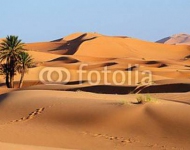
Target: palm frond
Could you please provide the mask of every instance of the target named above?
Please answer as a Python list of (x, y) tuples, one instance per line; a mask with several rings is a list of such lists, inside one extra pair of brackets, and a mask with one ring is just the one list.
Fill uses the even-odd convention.
[(22, 42), (19, 38), (18, 40), (18, 36), (17, 36), (9, 35), (11, 36), (7, 36), (0, 45), (0, 61), (3, 61), (7, 59), (8, 58), (12, 59), (17, 60), (18, 58), (19, 53), (25, 50), (24, 47), (24, 43), (22, 43)]
[(19, 73), (26, 72), (27, 72), (29, 68), (30, 68), (34, 65), (33, 60), (33, 58), (26, 52), (21, 52), (19, 55), (18, 63), (17, 66), (17, 70)]

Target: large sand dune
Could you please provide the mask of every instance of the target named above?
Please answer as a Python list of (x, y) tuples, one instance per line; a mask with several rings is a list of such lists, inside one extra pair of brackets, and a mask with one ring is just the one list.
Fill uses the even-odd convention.
[[(190, 120), (187, 115), (190, 114), (190, 102), (189, 98), (190, 94), (190, 46), (186, 45), (174, 45), (155, 43), (144, 41), (138, 39), (121, 36), (107, 36), (96, 33), (76, 33), (66, 37), (48, 42), (30, 43), (25, 44), (28, 51), (33, 57), (36, 64), (34, 68), (30, 68), (24, 79), (24, 84), (22, 89), (6, 89), (4, 82), (4, 76), (0, 76), (0, 149), (14, 150), (21, 149), (50, 150), (75, 149), (86, 150), (115, 149), (119, 150), (132, 149), (153, 149), (158, 150), (163, 149), (189, 149), (190, 129)], [(64, 68), (68, 70), (71, 76), (70, 80), (66, 83), (43, 84), (39, 77), (40, 72), (46, 67), (57, 68)], [(146, 70), (150, 71), (152, 79), (148, 85), (142, 85), (142, 80), (147, 74), (141, 74)], [(113, 76), (116, 71), (123, 71), (125, 79), (120, 76), (115, 76), (116, 81), (124, 81), (122, 85), (116, 85)], [(137, 104), (137, 97), (149, 97), (150, 101)], [(79, 67), (84, 64), (87, 64), (83, 68), (84, 73), (81, 79), (78, 73)], [(93, 70), (100, 74), (100, 79), (96, 76), (87, 77)], [(110, 72), (106, 79), (102, 72), (105, 68), (105, 66)], [(15, 77), (15, 83), (17, 88), (20, 77), (18, 73)], [(91, 86), (90, 81), (100, 81)], [(52, 77), (56, 81), (57, 77), (55, 73)], [(105, 78), (110, 84), (105, 84)]]
[(63, 39), (58, 41), (56, 40), (52, 42), (33, 43), (27, 44), (26, 48), (30, 50), (46, 52), (62, 54), (69, 55), (86, 56), (110, 58), (118, 58), (125, 57), (130, 58), (130, 57), (134, 58), (145, 59), (159, 59), (163, 58), (168, 59), (182, 59), (188, 55), (190, 50), (190, 46), (178, 46), (166, 45), (154, 43), (143, 41), (137, 39), (125, 37), (117, 37), (105, 36), (97, 34), (89, 33), (76, 33), (64, 38)]
[(110, 148), (119, 149), (144, 149), (178, 149), (183, 148), (187, 149), (189, 145), (190, 132), (189, 128), (190, 122), (185, 116), (190, 113), (189, 104), (189, 93), (176, 95), (158, 94), (153, 94), (152, 97), (158, 98), (157, 101), (146, 103), (141, 105), (133, 104), (136, 100), (136, 95), (108, 95), (79, 92), (75, 93), (71, 92), (49, 91), (48, 92), (41, 90), (43, 91), (18, 91), (7, 94), (1, 96), (0, 109), (0, 129), (1, 133), (0, 137), (2, 142), (29, 145), (43, 146), (60, 148), (81, 149), (94, 149), (94, 150)]
[[(100, 72), (106, 67), (113, 72), (119, 70), (123, 70), (127, 78), (129, 72), (133, 72), (131, 74), (132, 81), (131, 85), (136, 85), (134, 80), (135, 76), (135, 71), (141, 72), (144, 70), (148, 70), (152, 71), (153, 75), (153, 79), (156, 84), (160, 80), (164, 80), (168, 83), (167, 81), (173, 79), (177, 80), (184, 79), (189, 79), (190, 72), (189, 71), (190, 62), (189, 60), (190, 46), (181, 46), (161, 44), (148, 42), (137, 39), (125, 37), (115, 37), (105, 36), (100, 34), (94, 33), (76, 33), (60, 39), (49, 42), (33, 43), (27, 44), (27, 48), (29, 48), (30, 52), (34, 57), (38, 67), (32, 68), (30, 73), (26, 76), (26, 80), (30, 80), (34, 81), (39, 80), (37, 75), (38, 75), (40, 70), (44, 67), (63, 67), (68, 69), (71, 73), (71, 81), (79, 81), (79, 76), (78, 78), (77, 71), (82, 63), (88, 64), (89, 65), (83, 68), (88, 72), (92, 70), (97, 70)], [(109, 83), (113, 81), (112, 77), (113, 73), (108, 76)], [(87, 76), (84, 75), (82, 81), (88, 81)], [(104, 81), (103, 76), (101, 73), (101, 80)], [(138, 63), (138, 68), (134, 66)], [(19, 81), (19, 76), (15, 78)], [(127, 83), (124, 85), (128, 85)]]
[(177, 34), (175, 35), (161, 39), (162, 40), (157, 41), (157, 43), (162, 43), (176, 45), (190, 45), (190, 35), (188, 34)]

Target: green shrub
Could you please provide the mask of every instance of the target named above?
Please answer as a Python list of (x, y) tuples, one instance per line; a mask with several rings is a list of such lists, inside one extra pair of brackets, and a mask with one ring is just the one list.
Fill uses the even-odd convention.
[(144, 95), (140, 95), (137, 97), (136, 98), (137, 101), (136, 104), (142, 104), (144, 102), (153, 102), (158, 101), (150, 95), (146, 95), (148, 94)]

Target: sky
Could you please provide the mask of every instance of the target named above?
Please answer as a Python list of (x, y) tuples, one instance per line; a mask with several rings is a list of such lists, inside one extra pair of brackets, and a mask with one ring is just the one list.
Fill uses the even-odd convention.
[(8, 35), (17, 35), (25, 42), (49, 41), (63, 37), (76, 32), (97, 32), (106, 35), (116, 36), (120, 35), (133, 37), (149, 41), (156, 41), (160, 39), (174, 34), (183, 33), (190, 34), (190, 0), (0, 0), (0, 37), (5, 37)]

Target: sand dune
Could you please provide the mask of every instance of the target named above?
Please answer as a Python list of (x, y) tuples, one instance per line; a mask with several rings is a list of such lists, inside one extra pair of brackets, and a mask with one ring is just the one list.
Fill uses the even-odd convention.
[[(31, 48), (30, 51), (39, 67), (31, 69), (31, 74), (26, 75), (26, 80), (30, 79), (38, 83), (38, 76), (35, 74), (39, 74), (40, 70), (45, 67), (63, 67), (69, 70), (71, 73), (72, 78), (71, 81), (78, 81), (80, 76), (77, 76), (77, 71), (82, 63), (89, 65), (83, 68), (88, 72), (92, 70), (96, 70), (100, 72), (106, 67), (113, 72), (119, 70), (121, 70), (125, 72), (126, 77), (131, 70), (132, 72), (132, 85), (136, 84), (134, 80), (135, 76), (135, 71), (141, 72), (144, 70), (150, 70), (153, 74), (153, 81), (156, 82), (160, 80), (166, 79), (167, 81), (170, 79), (189, 79), (190, 72), (189, 71), (190, 62), (189, 60), (190, 46), (183, 46), (169, 45), (154, 43), (143, 41), (137, 39), (125, 37), (116, 37), (106, 36), (95, 33), (76, 33), (61, 39), (55, 40), (51, 42), (27, 44), (29, 47), (33, 44), (34, 49)], [(82, 81), (88, 81), (87, 76), (84, 75)], [(112, 74), (108, 78), (109, 81), (112, 82)], [(101, 73), (101, 84), (104, 79)], [(138, 68), (134, 66), (137, 64)], [(19, 76), (15, 78), (18, 80)], [(43, 55), (45, 57), (40, 57)]]
[(176, 45), (190, 45), (190, 35), (188, 34), (175, 34), (177, 35), (172, 35), (174, 36), (164, 38), (156, 42), (158, 43), (162, 43)]
[[(164, 57), (164, 58), (169, 59), (182, 59), (189, 54), (189, 47), (187, 46), (174, 46), (158, 44), (147, 42), (142, 41), (135, 39), (130, 38), (126, 38), (104, 37), (100, 37), (90, 41), (86, 42), (81, 45), (79, 49), (75, 54), (76, 55), (82, 55), (102, 57), (110, 57), (114, 58), (123, 57), (133, 57), (143, 59), (160, 59)], [(180, 55), (179, 51), (180, 52), (182, 53)], [(173, 51), (172, 52), (172, 53), (169, 52)]]
[(137, 39), (124, 37), (117, 37), (105, 36), (94, 33), (75, 33), (77, 34), (73, 34), (66, 37), (62, 40), (58, 42), (53, 42), (39, 43), (27, 44), (27, 48), (31, 50), (46, 52), (49, 52), (58, 54), (71, 55), (81, 56), (102, 57), (113, 58), (130, 57), (142, 59), (159, 59), (163, 58), (168, 59), (183, 59), (187, 56), (189, 56), (189, 52), (190, 48), (189, 46), (178, 46), (166, 45), (154, 43), (143, 41)]
[(70, 55), (75, 53), (81, 44), (84, 42), (95, 38), (101, 36), (101, 35), (94, 33), (76, 33), (71, 35), (70, 35), (66, 37), (49, 42), (48, 42), (30, 43), (26, 44), (26, 49), (28, 49), (34, 51), (48, 52), (51, 53)]
[[(158, 83), (160, 79), (161, 81), (166, 80), (167, 84), (170, 79), (174, 79), (178, 80), (185, 79), (189, 79), (190, 73), (189, 69), (190, 65), (189, 57), (190, 47), (188, 46), (182, 46), (159, 44), (143, 41), (137, 39), (125, 37), (116, 37), (104, 36), (99, 34), (93, 33), (76, 33), (64, 38), (54, 42), (50, 42), (34, 43), (27, 44), (27, 47), (33, 46), (34, 49), (30, 48), (29, 52), (34, 58), (37, 67), (30, 69), (29, 73), (25, 75), (25, 80), (24, 87), (31, 85), (39, 84), (39, 74), (41, 70), (45, 67), (63, 67), (69, 70), (71, 74), (71, 82), (77, 82), (80, 80), (77, 72), (81, 64), (88, 64), (83, 69), (88, 72), (83, 76), (82, 81), (88, 82), (88, 73), (93, 70), (97, 70), (100, 74), (100, 84), (102, 84), (104, 80), (104, 75), (100, 72), (106, 67), (112, 72), (108, 76), (108, 81), (113, 84), (113, 75), (115, 71), (120, 70), (124, 72), (127, 81), (131, 73), (131, 86), (137, 86), (137, 81), (135, 83), (136, 71), (141, 72), (144, 70), (150, 70), (153, 74), (153, 82)], [(19, 81), (21, 75), (17, 75), (15, 78), (16, 81)], [(2, 75), (0, 78), (1, 83), (5, 82)], [(61, 55), (63, 51), (69, 54), (67, 55)], [(123, 86), (128, 86), (128, 82), (125, 82)], [(139, 81), (144, 76), (139, 75)], [(120, 77), (117, 77), (117, 80), (120, 81)], [(64, 49), (66, 45), (67, 49)], [(96, 76), (95, 78), (92, 80), (96, 80)], [(60, 49), (57, 47), (62, 47)]]
[(74, 34), (69, 35), (63, 38), (63, 40), (70, 41), (78, 38), (84, 35), (85, 34), (84, 39), (83, 37), (84, 41), (86, 39), (96, 38), (102, 36), (104, 36), (98, 33), (74, 33)]
[[(57, 150), (69, 149), (92, 150), (100, 150), (115, 149), (119, 150), (132, 149), (138, 150), (145, 149), (151, 149), (155, 150), (166, 149), (189, 149), (190, 129), (190, 121), (187, 116), (190, 112), (190, 102), (189, 98), (190, 94), (190, 46), (186, 45), (172, 45), (148, 42), (125, 36), (107, 36), (96, 33), (75, 33), (60, 39), (49, 41), (51, 42), (27, 43), (26, 47), (34, 59), (35, 67), (29, 69), (29, 73), (25, 74), (23, 89), (6, 89), (4, 81), (4, 76), (0, 76), (0, 149), (14, 150), (18, 149)], [(58, 75), (56, 71), (63, 68), (68, 70), (71, 78), (67, 83), (63, 83), (64, 79), (59, 82), (45, 84), (41, 81), (39, 76), (41, 71), (49, 66), (56, 72), (51, 75), (52, 79), (57, 79)], [(142, 72), (146, 71), (152, 73), (152, 79), (148, 85), (142, 85), (142, 79), (148, 74)], [(78, 73), (80, 66), (85, 64), (83, 71), (85, 72), (81, 79)], [(149, 102), (137, 103), (138, 97), (149, 98)], [(17, 87), (21, 76), (18, 73), (15, 77), (15, 87)], [(121, 71), (124, 75), (124, 80), (121, 76), (114, 76), (116, 71)], [(106, 67), (110, 72), (106, 78), (102, 72)], [(93, 75), (89, 79), (89, 75), (92, 71), (96, 71), (100, 76)], [(116, 84), (115, 81), (125, 81), (120, 85)], [(94, 86), (89, 83), (98, 81)], [(62, 75), (67, 78), (67, 73)], [(106, 85), (105, 80), (110, 83)], [(46, 79), (47, 71), (44, 76)]]
[(62, 51), (62, 46), (66, 44), (66, 41), (62, 41), (58, 42), (46, 42), (34, 43), (30, 43), (26, 44), (26, 47), (25, 48), (32, 51), (38, 51), (42, 52), (57, 53), (55, 52), (60, 53), (61, 50), (62, 52), (63, 54), (67, 52), (67, 50), (64, 50)]
[[(78, 92), (79, 93), (54, 91), (17, 91), (10, 94), (1, 95), (0, 110), (0, 127), (1, 133), (0, 137), (3, 142), (12, 142), (12, 143), (41, 146), (76, 149), (104, 149), (107, 147), (114, 147), (117, 149), (126, 149), (126, 148), (145, 149), (151, 148), (152, 149), (172, 149), (187, 148), (189, 144), (188, 140), (190, 131), (189, 129), (190, 121), (182, 116), (190, 113), (189, 110), (189, 93), (185, 94), (179, 94), (177, 100), (175, 95), (171, 96), (166, 94), (156, 95), (152, 95), (152, 97), (159, 98), (156, 102), (152, 102), (139, 105), (130, 103), (136, 101), (136, 95), (126, 95), (122, 96), (118, 95), (98, 95), (90, 93)], [(171, 97), (167, 100), (168, 96)]]

